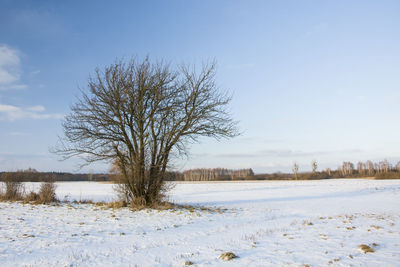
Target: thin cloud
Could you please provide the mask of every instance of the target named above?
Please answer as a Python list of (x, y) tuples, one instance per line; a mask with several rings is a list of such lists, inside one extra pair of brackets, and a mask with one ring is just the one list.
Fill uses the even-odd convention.
[(45, 113), (45, 109), (44, 107), (40, 105), (29, 107), (24, 108), (11, 105), (8, 105), (0, 104), (0, 120), (11, 121), (19, 120), (24, 119), (59, 119), (63, 118), (63, 114), (53, 113)]
[(215, 157), (226, 158), (248, 158), (271, 157), (279, 158), (298, 157), (309, 157), (325, 155), (339, 154), (348, 153), (359, 153), (363, 150), (355, 149), (351, 150), (331, 151), (309, 151), (311, 152), (303, 151), (286, 150), (282, 150), (276, 149), (278, 150), (265, 150), (259, 151), (252, 153), (233, 153), (219, 154)]
[(16, 137), (22, 136), (26, 136), (30, 135), (29, 133), (21, 132), (9, 132), (8, 135), (11, 136), (18, 136)]
[(20, 83), (20, 56), (18, 51), (9, 47), (5, 45), (0, 45), (0, 90), (24, 89), (26, 88), (26, 85)]
[(34, 76), (39, 74), (40, 72), (40, 70), (34, 70), (36, 71), (31, 71), (29, 74), (30, 76)]
[(233, 64), (227, 65), (227, 69), (236, 70), (241, 70), (254, 68), (256, 65), (253, 63), (245, 63), (243, 64)]
[(38, 105), (36, 106), (28, 107), (27, 110), (35, 112), (41, 112), (45, 111), (45, 110), (44, 106), (40, 105)]
[(256, 136), (250, 136), (248, 137), (241, 137), (237, 138), (238, 142), (251, 143), (280, 143), (284, 142), (284, 139), (269, 139), (264, 137)]

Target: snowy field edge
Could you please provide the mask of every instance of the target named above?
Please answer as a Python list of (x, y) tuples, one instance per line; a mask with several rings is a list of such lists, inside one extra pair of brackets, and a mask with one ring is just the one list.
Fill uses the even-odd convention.
[[(311, 266), (400, 266), (400, 180), (337, 179), (312, 181), (279, 181), (223, 183), (176, 183), (169, 197), (174, 203), (213, 207), (226, 211), (221, 212), (201, 210), (168, 210), (164, 211), (148, 210), (133, 212), (128, 209), (101, 209), (93, 205), (63, 204), (59, 206), (36, 205), (25, 205), (17, 203), (0, 203), (0, 266), (180, 266), (189, 261), (198, 266), (301, 266), (307, 264)], [(112, 184), (88, 182), (57, 183), (57, 196), (61, 199), (77, 200), (110, 201), (115, 199)], [(239, 257), (226, 262), (219, 258), (221, 253), (233, 251)], [(358, 248), (362, 244), (370, 246), (375, 252), (365, 253)], [(33, 189), (39, 184), (27, 183), (26, 190)]]

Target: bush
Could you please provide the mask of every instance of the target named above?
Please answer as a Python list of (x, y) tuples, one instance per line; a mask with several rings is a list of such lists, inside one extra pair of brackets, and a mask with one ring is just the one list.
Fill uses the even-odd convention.
[(47, 179), (47, 182), (43, 182), (40, 187), (39, 193), (31, 191), (29, 194), (25, 194), (25, 188), (23, 182), (23, 175), (19, 172), (15, 172), (11, 173), (2, 173), (2, 179), (5, 186), (5, 190), (0, 191), (0, 200), (5, 201), (19, 201), (23, 200), (25, 203), (32, 202), (39, 204), (45, 204), (58, 201), (55, 194), (56, 187), (55, 182), (54, 184), (55, 179)]
[(388, 172), (386, 173), (380, 173), (376, 174), (375, 178), (378, 179), (400, 179), (400, 172)]
[(330, 176), (325, 172), (317, 172), (315, 173), (302, 173), (298, 174), (298, 179), (301, 180), (313, 180), (326, 179), (333, 178)]
[(33, 191), (32, 190), (29, 194), (24, 197), (24, 201), (25, 203), (34, 202), (38, 202), (40, 199), (39, 195), (35, 192)]
[(20, 179), (19, 180), (20, 176), (16, 173), (3, 173), (2, 178), (3, 181), (5, 185), (5, 192), (2, 192), (0, 196), (1, 200), (12, 201), (16, 201), (21, 200), (23, 199), (24, 191), (24, 186)]
[(53, 202), (57, 202), (58, 200), (57, 201), (55, 190), (56, 192), (56, 186), (54, 182), (55, 181), (50, 181), (42, 183), (39, 192), (39, 199), (40, 203), (45, 204)]

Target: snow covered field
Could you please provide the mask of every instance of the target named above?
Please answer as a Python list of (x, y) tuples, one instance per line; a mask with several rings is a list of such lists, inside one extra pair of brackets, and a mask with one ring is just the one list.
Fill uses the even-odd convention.
[[(383, 181), (354, 179), (342, 180), (197, 183), (178, 183), (171, 193), (170, 200), (177, 203), (217, 207), (213, 212), (199, 209), (191, 210), (163, 211), (144, 210), (134, 213), (126, 209), (100, 209), (93, 205), (63, 204), (59, 206), (31, 205), (0, 203), (0, 266), (181, 266), (188, 260), (199, 266), (333, 266), (400, 266), (400, 180), (387, 180)], [(91, 199), (96, 201), (113, 199), (112, 185), (90, 182), (58, 183), (57, 194), (60, 199)], [(239, 257), (227, 262), (217, 258), (224, 252), (232, 251)], [(364, 253), (357, 248), (363, 243), (374, 248), (375, 253)], [(27, 190), (39, 185), (27, 184)]]

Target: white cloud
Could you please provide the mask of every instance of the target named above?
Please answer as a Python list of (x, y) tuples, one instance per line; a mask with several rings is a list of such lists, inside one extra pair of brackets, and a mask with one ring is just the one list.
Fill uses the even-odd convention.
[(15, 120), (24, 119), (60, 119), (64, 116), (62, 114), (52, 113), (44, 113), (45, 109), (44, 107), (40, 105), (29, 107), (23, 108), (11, 105), (8, 105), (0, 104), (0, 120), (15, 121)]
[(9, 132), (8, 135), (11, 136), (18, 136), (16, 137), (21, 136), (27, 136), (30, 134), (23, 132)]
[(37, 106), (28, 107), (27, 110), (35, 112), (41, 112), (45, 111), (45, 108), (41, 105), (35, 105)]
[(40, 72), (40, 70), (34, 70), (36, 71), (32, 71), (29, 73), (31, 76), (38, 75)]
[(27, 85), (19, 84), (20, 78), (20, 56), (18, 51), (9, 47), (5, 45), (0, 45), (0, 90), (19, 89), (25, 89)]

